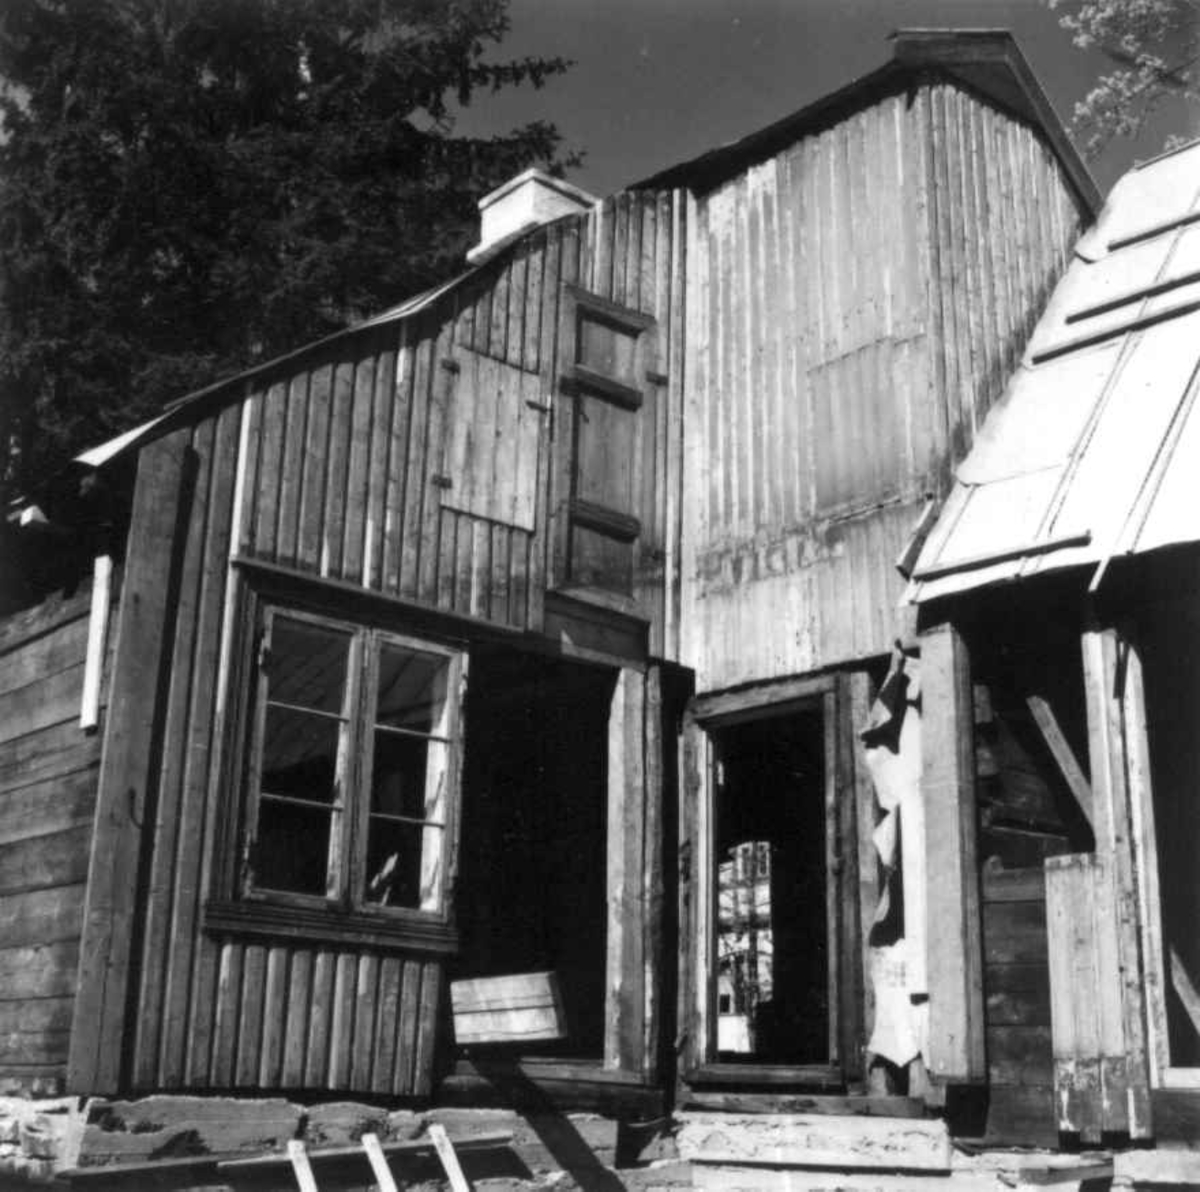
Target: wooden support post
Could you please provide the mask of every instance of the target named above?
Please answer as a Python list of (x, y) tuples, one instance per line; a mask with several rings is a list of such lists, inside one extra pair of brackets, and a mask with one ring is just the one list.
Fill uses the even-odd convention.
[(67, 1088), (86, 1094), (114, 1093), (120, 1088), (123, 1047), (128, 1029), (128, 992), (145, 824), (152, 823), (154, 767), (163, 700), (158, 696), (162, 675), (171, 653), (169, 645), (178, 579), (179, 543), (189, 501), (187, 493), (194, 470), (189, 452), (189, 431), (184, 428), (143, 449), (139, 461), (117, 635), (115, 659), (98, 787), (67, 1073)]
[(941, 1083), (975, 1083), (986, 1079), (975, 803), (973, 705), (969, 658), (965, 644), (954, 626), (942, 623), (921, 633), (922, 747), (922, 783), (928, 928), (925, 934), (930, 1017), (929, 1073)]
[(710, 942), (707, 929), (711, 922), (711, 877), (706, 860), (709, 843), (710, 809), (709, 772), (709, 738), (689, 712), (685, 717), (680, 745), (680, 774), (681, 796), (678, 836), (678, 871), (679, 893), (678, 924), (678, 1028), (677, 1049), (681, 1076), (708, 1058), (708, 975), (711, 971)]
[(1116, 963), (1121, 989), (1128, 1113), (1128, 1133), (1133, 1139), (1151, 1136), (1148, 1057), (1142, 963), (1139, 947), (1139, 910), (1136, 877), (1134, 799), (1149, 800), (1149, 776), (1143, 763), (1145, 727), (1139, 666), (1130, 644), (1116, 629), (1091, 623), (1082, 636), (1096, 852), (1109, 884), (1116, 931)]
[(644, 857), (645, 781), (644, 734), (645, 675), (631, 668), (623, 668), (618, 674), (611, 701), (608, 730), (608, 826), (607, 855), (608, 939), (606, 970), (607, 1007), (604, 1058), (605, 1068), (639, 1073), (643, 1065), (645, 994), (643, 871)]

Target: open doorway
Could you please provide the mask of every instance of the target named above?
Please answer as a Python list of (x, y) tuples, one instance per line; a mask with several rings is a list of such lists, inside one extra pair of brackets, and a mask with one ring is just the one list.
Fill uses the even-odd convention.
[(539, 1055), (594, 1059), (602, 1057), (605, 1025), (607, 771), (608, 717), (614, 682), (613, 671), (511, 650), (491, 649), (473, 654), (467, 707), (460, 865), (456, 900), (461, 949), (453, 967), (453, 977), (480, 977), (551, 970), (557, 974), (568, 1035), (560, 1042), (529, 1045)]
[(714, 887), (716, 891), (716, 979), (717, 1060), (728, 1063), (829, 1064), (831, 1052), (829, 840), (833, 831), (825, 726), (820, 703), (711, 729), (715, 761)]

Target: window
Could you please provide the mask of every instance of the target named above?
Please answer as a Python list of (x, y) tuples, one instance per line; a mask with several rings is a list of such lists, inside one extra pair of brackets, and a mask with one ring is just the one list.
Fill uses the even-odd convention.
[(241, 892), (244, 896), (330, 904), (359, 911), (444, 914), (447, 899), (446, 874), (456, 773), (458, 691), (462, 668), (461, 655), (441, 646), (292, 609), (268, 605), (262, 608), (253, 736), (249, 744)]

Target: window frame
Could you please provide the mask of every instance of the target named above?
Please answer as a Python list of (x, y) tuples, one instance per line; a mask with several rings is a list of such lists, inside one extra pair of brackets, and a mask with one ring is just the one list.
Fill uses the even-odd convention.
[[(211, 896), (205, 905), (205, 929), (216, 932), (371, 946), (404, 947), (443, 954), (458, 948), (452, 904), (457, 864), (463, 746), (463, 713), (469, 656), (465, 642), (395, 628), (396, 617), (376, 616), (370, 608), (329, 609), (340, 593), (277, 591), (274, 584), (247, 582), (239, 586), (232, 658), (225, 684), (227, 699), (224, 764), (219, 767), (222, 791), (216, 835)], [(324, 896), (252, 886), (246, 872), (248, 850), (257, 828), (267, 676), (262, 654), (268, 624), (278, 615), (348, 633), (347, 679), (349, 714), (345, 732), (347, 757), (338, 774), (345, 783), (340, 851), (345, 863), (337, 894)], [(365, 753), (373, 748), (374, 710), (369, 704), (380, 651), (387, 644), (447, 659), (445, 812), (442, 820), (438, 906), (430, 909), (369, 903), (357, 893), (365, 877), (371, 760)]]
[[(641, 605), (637, 582), (645, 553), (659, 550), (653, 511), (644, 508), (644, 475), (648, 440), (653, 444), (659, 387), (666, 379), (650, 369), (658, 354), (658, 323), (653, 316), (571, 283), (562, 286), (558, 392), (563, 401), (557, 405), (563, 433), (557, 435), (559, 457), (556, 463), (558, 522), (554, 538), (554, 586), (576, 597), (634, 615)], [(580, 437), (586, 399), (603, 402), (629, 417), (633, 440), (630, 509), (624, 510), (580, 496)], [(631, 575), (630, 592), (596, 583), (577, 573), (576, 531), (595, 533), (629, 548)], [(582, 323), (586, 318), (633, 339), (632, 359), (627, 375), (608, 374), (581, 361), (583, 342)]]

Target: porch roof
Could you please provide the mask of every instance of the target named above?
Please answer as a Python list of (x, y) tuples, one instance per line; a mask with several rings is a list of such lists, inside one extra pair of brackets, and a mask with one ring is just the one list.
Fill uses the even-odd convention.
[(1055, 291), (1002, 398), (990, 412), (913, 569), (907, 600), (920, 602), (1066, 567), (1091, 566), (1094, 589), (1111, 559), (1200, 539), (1200, 413), (1196, 400), (1200, 362), (1200, 141), (1129, 170), (1113, 189), (1097, 224), (1081, 239), (1069, 269)]

